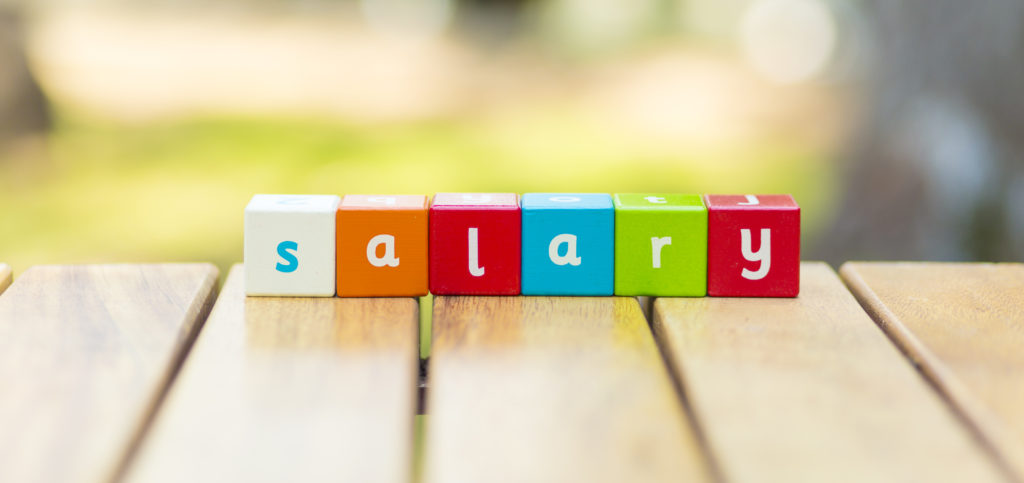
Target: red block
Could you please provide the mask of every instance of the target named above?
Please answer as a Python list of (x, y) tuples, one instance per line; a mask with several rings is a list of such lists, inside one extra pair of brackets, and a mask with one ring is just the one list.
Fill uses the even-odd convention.
[(707, 292), (709, 296), (766, 297), (796, 297), (799, 292), (800, 250), (800, 209), (791, 195), (704, 195), (708, 213), (708, 265)]
[(518, 195), (502, 193), (439, 193), (434, 196), (429, 215), (429, 286), (432, 293), (440, 295), (516, 295), (520, 293), (521, 261), (521, 217)]

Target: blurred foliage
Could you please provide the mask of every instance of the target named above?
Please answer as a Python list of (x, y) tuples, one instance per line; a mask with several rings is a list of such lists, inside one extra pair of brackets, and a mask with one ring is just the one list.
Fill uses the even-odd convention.
[(80, 114), (62, 115), (47, 142), (45, 158), (0, 163), (0, 205), (4, 206), (4, 234), (0, 241), (0, 257), (20, 273), (31, 265), (56, 263), (210, 261), (224, 272), (242, 257), (244, 207), (253, 193), (431, 193), (443, 191), (722, 192), (792, 192), (805, 208), (805, 233), (815, 231), (829, 208), (831, 168), (818, 154), (779, 142), (712, 152), (683, 152), (587, 123), (584, 119), (552, 112), (488, 120), (438, 121), (380, 125), (353, 125), (325, 119), (301, 119), (216, 117), (129, 124), (106, 121)]

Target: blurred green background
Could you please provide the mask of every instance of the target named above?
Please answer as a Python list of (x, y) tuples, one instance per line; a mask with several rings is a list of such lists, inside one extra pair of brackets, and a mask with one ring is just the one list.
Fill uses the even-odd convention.
[[(793, 193), (804, 210), (804, 258), (993, 259), (1020, 259), (1024, 250), (1024, 178), (1021, 174), (1020, 101), (990, 102), (990, 93), (1011, 92), (1023, 77), (1011, 60), (1022, 48), (1016, 2), (985, 0), (988, 9), (973, 15), (956, 2), (905, 2), (898, 8), (869, 2), (809, 0), (429, 0), (160, 2), (152, 1), (4, 1), (0, 6), (0, 255), (18, 274), (33, 265), (78, 262), (211, 261), (223, 270), (242, 259), (242, 209), (254, 193), (431, 193), (443, 191), (529, 191)], [(973, 28), (978, 37), (967, 47), (949, 46), (947, 31), (935, 26)], [(936, 22), (911, 22), (925, 8)], [(977, 78), (961, 73), (976, 63)]]
[[(224, 270), (242, 259), (242, 210), (253, 193), (432, 193), (438, 191), (635, 191), (702, 192), (707, 191), (792, 192), (809, 208), (827, 201), (826, 187), (816, 182), (828, 173), (817, 152), (772, 142), (720, 152), (662, 152), (620, 134), (551, 113), (538, 113), (535, 117), (492, 125), (460, 121), (435, 121), (364, 127), (333, 120), (310, 118), (292, 119), (205, 117), (127, 125), (86, 116), (61, 118), (49, 142), (55, 174), (29, 180), (6, 176), (0, 203), (15, 208), (5, 219), (10, 234), (0, 246), (8, 261), (22, 269), (34, 264), (91, 261), (212, 261)], [(811, 209), (807, 215), (813, 228), (821, 211)], [(754, 156), (762, 161), (747, 168), (744, 160)]]

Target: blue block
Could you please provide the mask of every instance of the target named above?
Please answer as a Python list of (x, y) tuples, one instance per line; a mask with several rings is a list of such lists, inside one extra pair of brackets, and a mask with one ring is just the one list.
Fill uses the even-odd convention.
[[(527, 193), (521, 198), (522, 218), (522, 270), (521, 293), (525, 295), (575, 295), (606, 296), (614, 294), (614, 235), (615, 213), (610, 194)], [(575, 243), (575, 255), (569, 248)]]

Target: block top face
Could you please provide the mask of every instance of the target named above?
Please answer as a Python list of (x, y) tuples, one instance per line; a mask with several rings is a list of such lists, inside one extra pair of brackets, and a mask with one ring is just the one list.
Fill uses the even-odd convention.
[(427, 208), (427, 197), (423, 195), (345, 195), (340, 204), (339, 209), (344, 210), (423, 210)]
[(433, 199), (432, 207), (449, 208), (478, 208), (519, 209), (519, 196), (514, 193), (436, 193)]
[(682, 194), (667, 194), (633, 193), (623, 194), (619, 193), (614, 195), (615, 208), (619, 210), (662, 211), (707, 211), (700, 195)]
[(613, 209), (611, 196), (603, 193), (527, 193), (522, 196), (522, 209), (527, 210), (539, 209), (544, 210), (549, 209), (553, 210), (592, 209)]
[(266, 194), (256, 194), (246, 206), (246, 212), (283, 212), (294, 213), (298, 212), (305, 213), (332, 213), (336, 211), (340, 201), (340, 197), (333, 195), (288, 195)]
[(774, 211), (783, 210), (799, 210), (799, 206), (791, 195), (785, 194), (753, 195), (708, 195), (704, 196), (709, 210), (725, 209), (734, 210), (770, 210)]

